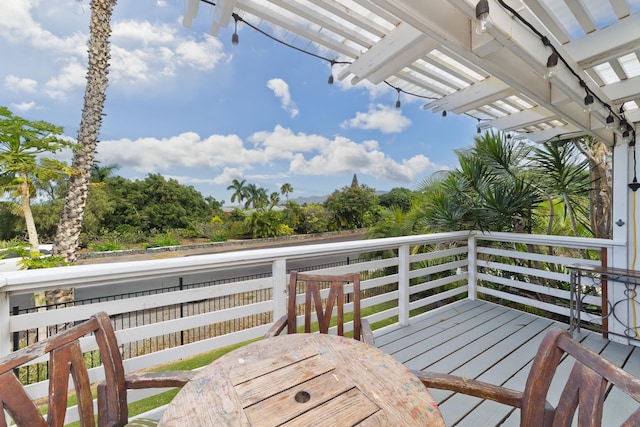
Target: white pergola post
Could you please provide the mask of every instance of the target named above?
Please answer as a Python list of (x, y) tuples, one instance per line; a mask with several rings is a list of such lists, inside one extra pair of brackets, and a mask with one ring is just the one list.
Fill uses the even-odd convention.
[[(608, 261), (608, 267), (627, 269), (638, 269), (638, 264), (634, 265), (634, 242), (638, 242), (638, 234), (634, 235), (635, 224), (640, 223), (639, 211), (634, 213), (634, 198), (640, 197), (638, 193), (630, 190), (628, 185), (632, 180), (634, 175), (633, 152), (629, 150), (626, 144), (619, 144), (613, 148), (613, 202), (612, 211), (613, 231), (612, 236), (614, 240), (628, 242), (624, 247), (616, 246), (612, 249)], [(617, 302), (627, 300), (625, 285), (619, 282), (609, 281), (607, 285), (608, 298), (611, 303), (609, 310), (615, 309), (615, 315), (609, 315), (609, 330), (614, 333), (624, 335), (628, 326), (618, 320), (625, 322), (629, 319), (629, 304)], [(625, 343), (629, 341), (617, 335), (608, 335), (611, 340)]]

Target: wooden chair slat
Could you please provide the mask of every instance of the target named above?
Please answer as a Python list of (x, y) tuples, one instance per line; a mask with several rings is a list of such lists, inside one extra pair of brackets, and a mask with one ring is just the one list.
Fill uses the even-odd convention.
[[(12, 371), (5, 372), (0, 375), (0, 401), (3, 407), (18, 425), (33, 426), (46, 426), (47, 424), (35, 405), (25, 391), (17, 378)], [(6, 426), (3, 414), (1, 422)]]
[[(360, 275), (355, 273), (340, 275), (325, 275), (305, 274), (292, 271), (290, 275), (288, 290), (288, 296), (287, 315), (277, 320), (264, 337), (278, 336), (286, 326), (288, 334), (297, 333), (297, 307), (296, 300), (298, 289), (298, 283), (303, 282), (305, 287), (304, 314), (304, 331), (308, 334), (311, 330), (312, 309), (316, 312), (319, 332), (324, 334), (329, 332), (334, 309), (337, 311), (336, 324), (338, 335), (344, 335), (344, 313), (345, 295), (344, 286), (348, 283), (353, 283), (353, 326), (354, 338), (365, 342), (374, 346), (374, 337), (368, 322), (361, 320), (360, 299)], [(327, 284), (328, 291), (323, 302), (321, 284)]]

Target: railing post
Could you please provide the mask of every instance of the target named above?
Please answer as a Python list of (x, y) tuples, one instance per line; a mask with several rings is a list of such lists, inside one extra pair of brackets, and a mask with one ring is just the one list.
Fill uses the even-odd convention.
[(274, 305), (273, 306), (273, 321), (275, 321), (283, 316), (287, 314), (287, 291), (286, 262), (286, 258), (281, 258), (274, 261), (272, 265), (272, 276), (273, 284), (272, 293)]
[(0, 289), (0, 356), (3, 356), (9, 354), (11, 350), (10, 327), (10, 303), (8, 294)]
[(409, 288), (410, 281), (409, 276), (410, 265), (409, 258), (409, 245), (401, 245), (398, 249), (398, 290), (399, 296), (398, 307), (399, 311), (398, 316), (398, 323), (402, 326), (407, 326), (409, 323), (409, 319), (410, 315), (409, 310), (410, 295)]
[(477, 300), (477, 255), (476, 248), (477, 246), (476, 235), (473, 231), (468, 238), (468, 298), (471, 300)]

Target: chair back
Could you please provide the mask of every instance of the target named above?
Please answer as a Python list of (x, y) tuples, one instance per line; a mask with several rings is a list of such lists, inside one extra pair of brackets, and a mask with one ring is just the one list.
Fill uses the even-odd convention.
[(316, 313), (320, 333), (328, 333), (334, 309), (337, 311), (337, 331), (338, 335), (344, 336), (344, 319), (345, 285), (353, 283), (353, 338), (361, 340), (360, 289), (360, 274), (354, 273), (339, 275), (325, 275), (305, 274), (292, 271), (290, 275), (287, 316), (288, 334), (297, 332), (297, 297), (299, 284), (303, 284), (305, 297), (304, 308), (304, 331), (307, 333), (311, 332), (312, 316), (312, 310)]
[[(577, 410), (577, 426), (602, 426), (603, 409), (605, 396), (615, 389), (624, 393), (640, 403), (640, 380), (574, 340), (568, 332), (560, 329), (554, 328), (547, 333), (540, 345), (529, 374), (522, 400), (521, 417), (521, 426), (541, 426), (541, 417), (544, 413), (544, 425), (556, 427), (571, 426)], [(558, 366), (568, 366), (573, 359), (573, 364), (555, 410), (546, 402), (548, 390), (554, 377), (561, 377), (555, 372), (567, 372)], [(621, 425), (636, 426), (640, 425), (640, 407)]]
[[(104, 313), (98, 313), (86, 321), (35, 344), (14, 352), (0, 360), (0, 400), (2, 407), (18, 426), (32, 426), (63, 425), (67, 407), (69, 380), (71, 376), (77, 398), (80, 426), (95, 426), (93, 399), (88, 370), (80, 347), (79, 338), (93, 333), (98, 345), (104, 369), (106, 388), (106, 398), (109, 409), (120, 420), (119, 424), (124, 425), (128, 419), (124, 370), (114, 331), (108, 316)], [(49, 390), (47, 419), (45, 420), (13, 371), (27, 363), (48, 354), (49, 358), (48, 370), (49, 376)], [(3, 414), (0, 418), (0, 427), (6, 427), (6, 420)]]

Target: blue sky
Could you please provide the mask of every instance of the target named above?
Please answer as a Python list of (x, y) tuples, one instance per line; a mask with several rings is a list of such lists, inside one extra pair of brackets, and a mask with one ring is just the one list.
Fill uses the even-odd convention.
[[(272, 192), (288, 181), (294, 188), (291, 198), (327, 195), (350, 182), (355, 172), (360, 182), (383, 192), (395, 187), (413, 188), (435, 171), (458, 166), (454, 150), (472, 145), (476, 131), (476, 120), (450, 113), (446, 118), (422, 109), (425, 100), (401, 94), (402, 108), (395, 109), (396, 91), (384, 84), (376, 86), (337, 81), (328, 86), (329, 64), (273, 41), (239, 23), (240, 45), (231, 45), (232, 24), (215, 37), (210, 35), (211, 7), (203, 3), (190, 29), (181, 25), (186, 2), (178, 0), (120, 0), (114, 9), (111, 69), (97, 158), (102, 165), (118, 164), (117, 174), (133, 179), (145, 177), (149, 173), (159, 173), (230, 204), (231, 192), (226, 189), (233, 179), (245, 179)], [(0, 5), (0, 105), (8, 106), (15, 114), (34, 120), (44, 120), (64, 127), (64, 134), (75, 139), (80, 121), (85, 84), (89, 13), (89, 0), (1, 0)]]

